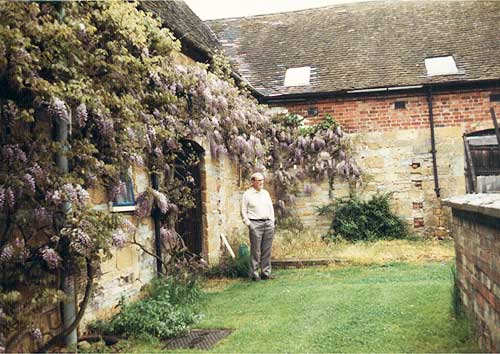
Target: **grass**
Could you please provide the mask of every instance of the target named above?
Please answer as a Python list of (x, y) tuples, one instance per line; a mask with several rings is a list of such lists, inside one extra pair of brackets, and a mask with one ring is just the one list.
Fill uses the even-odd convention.
[[(478, 352), (478, 348), (470, 335), (469, 327), (466, 322), (454, 320), (450, 311), (452, 282), (449, 262), (435, 262), (426, 264), (398, 264), (392, 263), (381, 265), (314, 268), (276, 271), (277, 279), (265, 282), (254, 283), (246, 280), (218, 281), (207, 283), (207, 299), (205, 304), (204, 319), (197, 328), (233, 328), (235, 332), (216, 346), (212, 352)], [(153, 343), (135, 342), (125, 350), (136, 352), (166, 351)]]
[(302, 259), (319, 258), (336, 259), (344, 261), (350, 264), (362, 265), (385, 264), (391, 262), (422, 263), (433, 261), (451, 261), (455, 256), (454, 251), (453, 240), (437, 240), (427, 239), (407, 240), (409, 239), (385, 241), (348, 243), (349, 242), (326, 243), (318, 236), (311, 235), (310, 237), (292, 238), (278, 236), (273, 245), (273, 258), (278, 259)]

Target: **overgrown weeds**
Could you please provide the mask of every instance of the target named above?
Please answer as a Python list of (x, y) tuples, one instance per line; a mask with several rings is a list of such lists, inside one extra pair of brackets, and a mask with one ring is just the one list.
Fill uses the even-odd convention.
[(337, 198), (332, 202), (317, 209), (320, 215), (328, 215), (332, 217), (332, 221), (330, 229), (324, 237), (325, 239), (335, 241), (339, 240), (358, 241), (371, 241), (383, 239), (388, 240), (405, 238), (409, 236), (409, 231), (405, 221), (393, 213), (390, 209), (389, 202), (390, 194), (374, 194), (372, 198), (366, 201), (362, 200), (356, 195), (352, 195), (348, 198)]

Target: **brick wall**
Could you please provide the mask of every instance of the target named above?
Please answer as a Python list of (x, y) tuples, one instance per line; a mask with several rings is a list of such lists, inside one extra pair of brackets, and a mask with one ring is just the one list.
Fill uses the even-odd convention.
[[(448, 235), (451, 219), (449, 211), (443, 209), (436, 194), (433, 171), (427, 98), (425, 94), (389, 94), (360, 98), (334, 98), (287, 105), (283, 107), (306, 118), (307, 124), (313, 124), (321, 120), (328, 114), (343, 126), (352, 142), (354, 156), (364, 173), (364, 192), (365, 198), (376, 192), (392, 192), (392, 209), (406, 220), (415, 233), (429, 236), (444, 237)], [(493, 127), (489, 109), (493, 106), (500, 113), (500, 102), (490, 102), (490, 95), (499, 91), (482, 89), (468, 92), (446, 92), (434, 93), (433, 108), (435, 127), (436, 154), (438, 178), (441, 198), (465, 193), (464, 158), (462, 135), (469, 132)], [(309, 107), (316, 107), (318, 114), (314, 116), (308, 116)], [(402, 109), (395, 108), (395, 102), (405, 102)]]
[(480, 346), (488, 352), (500, 352), (500, 195), (479, 195), (449, 198), (445, 203), (453, 208), (453, 234), (455, 242), (457, 272), (459, 279), (459, 286), (462, 299), (466, 308), (471, 315), (478, 331)]
[[(284, 106), (290, 111), (306, 117), (309, 124), (313, 124), (321, 120), (328, 114), (335, 118), (348, 132), (360, 132), (387, 131), (395, 129), (429, 129), (428, 105), (426, 94), (418, 95), (387, 95), (375, 97), (329, 99), (297, 104), (292, 104)], [(490, 106), (500, 109), (500, 102), (490, 102), (491, 92), (498, 93), (499, 89), (493, 90), (479, 90), (467, 92), (437, 93), (433, 94), (433, 106), (434, 122), (436, 127), (447, 127), (458, 126), (463, 127), (466, 132), (476, 129), (478, 122), (486, 121), (491, 122), (489, 110)], [(308, 107), (316, 107), (318, 114), (314, 116), (308, 116)], [(395, 102), (405, 102), (405, 108), (399, 109), (395, 108)]]

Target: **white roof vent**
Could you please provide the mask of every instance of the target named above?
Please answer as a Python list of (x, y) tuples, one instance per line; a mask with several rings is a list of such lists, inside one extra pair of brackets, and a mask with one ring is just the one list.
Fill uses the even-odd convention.
[(307, 66), (308, 67), (289, 68), (286, 70), (284, 82), (284, 86), (303, 86), (310, 85), (310, 81), (311, 67)]
[(425, 65), (427, 72), (427, 76), (448, 75), (459, 74), (455, 61), (453, 56), (446, 56), (444, 57), (437, 57), (429, 58), (425, 59)]

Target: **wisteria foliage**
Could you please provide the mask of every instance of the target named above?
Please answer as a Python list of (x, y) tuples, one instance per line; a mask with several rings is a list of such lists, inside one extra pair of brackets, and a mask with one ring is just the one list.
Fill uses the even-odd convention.
[[(0, 8), (0, 153), (0, 350), (9, 349), (18, 334), (31, 333), (38, 341), (44, 336), (25, 313), (33, 313), (62, 299), (60, 274), (79, 276), (85, 273), (85, 261), (96, 267), (110, 253), (110, 249), (127, 243), (130, 226), (108, 211), (94, 210), (89, 202), (89, 190), (104, 187), (111, 199), (124, 187), (119, 178), (131, 168), (139, 168), (159, 177), (161, 186), (156, 190), (149, 188), (137, 197), (137, 218), (149, 217), (154, 207), (164, 216), (165, 226), (161, 231), (165, 239), (172, 233), (166, 220), (192, 206), (192, 179), (177, 173), (176, 161), (183, 150), (183, 141), (200, 137), (206, 139), (213, 157), (229, 156), (245, 173), (257, 170), (274, 172), (280, 211), (293, 203), (293, 188), (300, 179), (342, 176), (359, 176), (359, 169), (347, 154), (341, 128), (331, 119), (315, 127), (303, 128), (296, 115), (272, 115), (267, 107), (257, 104), (244, 90), (229, 79), (227, 67), (177, 64), (174, 57), (180, 50), (180, 42), (152, 16), (139, 10), (134, 2), (39, 2), (1, 2)], [(71, 127), (68, 145), (54, 140), (55, 127), (66, 122)], [(55, 158), (62, 153), (69, 161), (69, 172), (62, 173)]]

